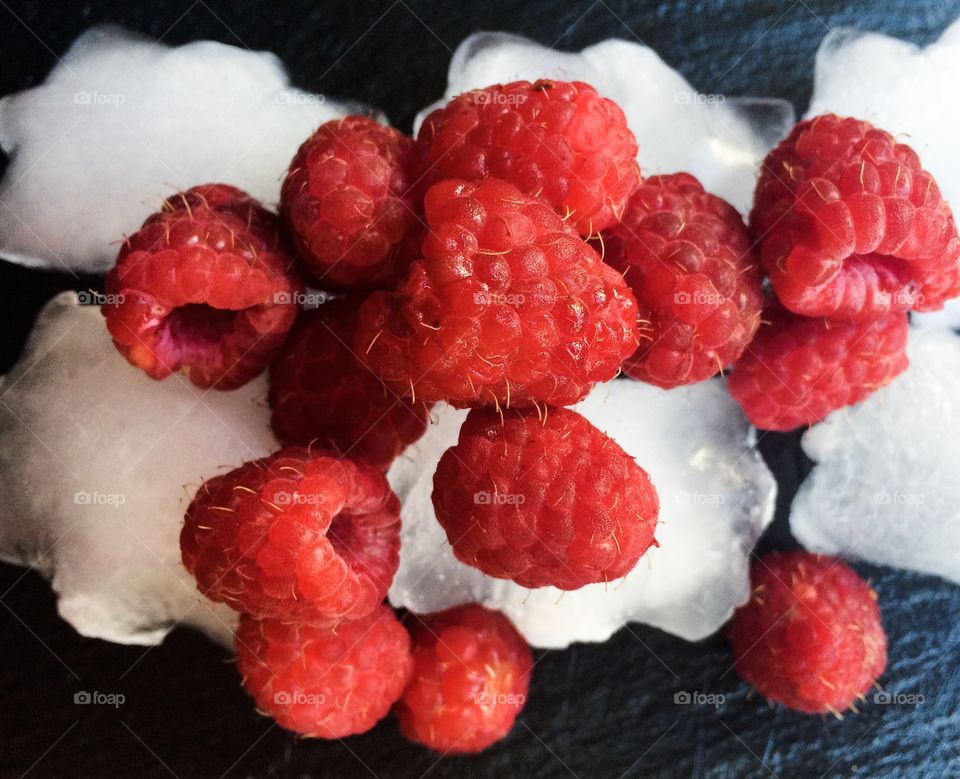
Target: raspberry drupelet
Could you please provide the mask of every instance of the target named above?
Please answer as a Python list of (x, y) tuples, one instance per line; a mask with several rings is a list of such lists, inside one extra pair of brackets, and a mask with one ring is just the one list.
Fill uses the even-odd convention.
[(687, 173), (648, 178), (630, 199), (621, 222), (603, 233), (604, 260), (622, 273), (637, 299), (641, 342), (636, 352), (624, 361), (623, 370), (630, 377), (667, 388), (703, 381), (737, 360), (759, 327), (762, 302), (760, 267), (752, 253), (748, 231), (737, 211), (723, 200), (704, 191), (698, 180)]
[(409, 634), (388, 607), (380, 605), (364, 617), (342, 622), (334, 628), (256, 618), (246, 614), (241, 616), (236, 636), (237, 665), (245, 689), (256, 701), (258, 709), (272, 717), (284, 728), (309, 737), (333, 739), (366, 732), (387, 715), (409, 681), (413, 667)]
[(167, 200), (161, 211), (149, 217), (141, 228), (124, 241), (115, 265), (105, 279), (109, 299), (101, 308), (114, 344), (127, 360), (155, 379), (162, 379), (183, 370), (196, 386), (234, 389), (261, 373), (293, 324), (297, 311), (295, 294), (300, 288), (291, 256), (281, 244), (276, 217), (240, 190), (224, 184), (209, 184), (192, 188)]
[(750, 221), (753, 236), (760, 245), (761, 260), (783, 305), (797, 313), (839, 320), (876, 320), (893, 311), (929, 311), (941, 309), (945, 301), (960, 294), (960, 241), (951, 211), (931, 174), (924, 170), (915, 151), (888, 133), (860, 120), (828, 114), (800, 122), (763, 162)]
[(353, 346), (359, 300), (343, 299), (324, 304), (319, 309), (303, 312), (271, 364), (269, 401), (272, 412), (271, 421), (274, 432), (284, 445), (315, 445), (337, 449), (352, 459), (363, 460), (384, 469), (410, 444), (417, 440), (427, 428), (428, 410), (424, 404), (414, 404), (389, 389), (354, 353)]
[(581, 235), (591, 235), (618, 222), (624, 206), (641, 179), (637, 161), (637, 144), (621, 109), (586, 83), (546, 80), (532, 82), (522, 81), (491, 86), (459, 95), (426, 117), (417, 137), (425, 186), (452, 178), (476, 181), (494, 177), (510, 182), (525, 193), (542, 198), (562, 216), (569, 218)]
[(882, 625), (875, 591), (849, 567), (835, 558), (799, 551), (772, 553), (752, 563), (752, 600), (736, 611), (727, 632), (740, 676), (768, 699), (805, 713), (839, 713), (855, 705), (883, 673), (886, 663), (887, 638)]
[(355, 463), (331, 453), (292, 447), (204, 482), (188, 508), (180, 538), (183, 563), (207, 597), (257, 617), (327, 624), (344, 619), (356, 619), (369, 613), (382, 603), (399, 563), (400, 529), (399, 502), (383, 475), (371, 466)]
[(410, 261), (415, 259), (423, 233), (416, 204), (409, 190), (412, 185), (414, 142), (396, 130), (364, 117), (349, 116), (322, 124), (301, 146), (291, 163), (281, 191), (280, 212), (292, 236), (306, 274), (321, 288), (353, 289), (390, 286), (401, 277)]
[(891, 381), (908, 366), (906, 347), (908, 331), (907, 313), (895, 312), (876, 322), (834, 322), (795, 315), (777, 306), (765, 309), (763, 324), (746, 352), (735, 365), (728, 379), (728, 388), (754, 426), (767, 430), (784, 431), (819, 422), (832, 411), (859, 402)]
[(395, 710), (402, 732), (409, 738), (443, 754), (474, 753), (485, 749), (508, 734), (525, 703), (533, 664), (530, 649), (512, 624), (504, 615), (475, 604), (468, 604), (422, 617), (412, 616), (408, 621), (413, 642), (414, 669), (411, 680)]
[(638, 342), (635, 299), (618, 273), (600, 260), (599, 255), (544, 203), (495, 178), (478, 184), (445, 180), (427, 192), (425, 206), (430, 232), (422, 247), (423, 258), (415, 262), (396, 293), (374, 293), (361, 308), (355, 349), (395, 392), (426, 402), (445, 400), (458, 407), (492, 404), (519, 406), (540, 402), (566, 406), (582, 399), (595, 382), (608, 380), (618, 373), (621, 360), (636, 349)]
[(646, 472), (612, 440), (577, 412), (568, 409), (524, 410), (497, 411), (488, 408), (472, 410), (461, 428), (458, 443), (443, 454), (434, 476), (433, 505), (457, 559), (489, 575), (512, 580), (525, 587), (554, 586), (568, 591), (591, 583), (612, 581), (628, 574), (654, 541), (659, 506), (657, 494)]

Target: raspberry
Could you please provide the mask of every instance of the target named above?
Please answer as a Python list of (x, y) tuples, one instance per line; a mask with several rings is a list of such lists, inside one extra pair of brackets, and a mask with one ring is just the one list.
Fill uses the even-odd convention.
[(362, 459), (385, 470), (409, 444), (417, 440), (426, 429), (428, 413), (426, 406), (413, 404), (395, 395), (356, 357), (351, 347), (357, 320), (357, 302), (345, 299), (328, 303), (316, 310), (303, 312), (271, 365), (269, 402), (272, 410), (271, 424), (278, 438), (286, 445), (306, 445), (316, 442), (321, 446), (329, 446), (354, 459)]
[(442, 455), (434, 476), (433, 505), (457, 558), (493, 577), (510, 579), (525, 587), (553, 586), (570, 591), (590, 583), (610, 581), (626, 575), (654, 542), (659, 505), (657, 495), (647, 473), (613, 441), (578, 413), (565, 409), (550, 409), (544, 418), (531, 411), (508, 411), (502, 416), (492, 409), (472, 409), (460, 431), (458, 443)]
[(783, 305), (800, 314), (846, 320), (873, 320), (893, 311), (941, 309), (945, 301), (960, 294), (960, 241), (951, 211), (930, 173), (922, 169), (917, 154), (908, 146), (896, 142), (892, 135), (865, 122), (830, 114), (801, 122), (764, 161), (751, 216), (751, 228), (761, 247), (761, 260)]
[(604, 232), (604, 260), (623, 273), (637, 300), (641, 327), (641, 346), (622, 366), (630, 377), (668, 388), (705, 380), (738, 358), (759, 327), (761, 306), (761, 273), (753, 258), (748, 232), (736, 210), (723, 200), (706, 192), (698, 180), (687, 173), (648, 178), (629, 201), (621, 223)]
[(246, 614), (241, 616), (236, 636), (237, 664), (245, 689), (255, 700), (259, 709), (272, 717), (283, 727), (307, 736), (331, 739), (366, 732), (387, 714), (408, 683), (413, 669), (409, 634), (389, 608), (380, 604), (365, 617), (340, 623), (334, 628), (256, 618)]
[(476, 182), (492, 177), (509, 181), (524, 192), (541, 198), (565, 217), (570, 217), (581, 235), (591, 235), (616, 223), (631, 193), (640, 183), (636, 140), (627, 126), (623, 111), (613, 101), (599, 96), (594, 88), (586, 83), (540, 80), (534, 83), (519, 81), (464, 93), (429, 115), (418, 132), (417, 145), (422, 154), (423, 180), (427, 186), (452, 177)]
[(907, 367), (906, 347), (908, 322), (906, 313), (892, 313), (875, 322), (834, 322), (797, 316), (775, 306), (765, 312), (765, 322), (741, 359), (736, 363), (728, 381), (729, 390), (754, 425), (765, 430), (785, 431), (820, 421), (832, 411), (859, 402), (888, 383)]
[(204, 482), (189, 506), (180, 539), (183, 562), (205, 596), (261, 618), (322, 623), (363, 617), (382, 603), (399, 563), (399, 502), (381, 473), (372, 467), (301, 448), (289, 448)]
[(196, 386), (235, 389), (261, 373), (283, 341), (296, 316), (295, 294), (301, 287), (292, 272), (292, 258), (280, 244), (276, 218), (243, 192), (225, 184), (209, 184), (192, 188), (167, 200), (160, 212), (150, 216), (136, 233), (126, 239), (106, 280), (106, 293), (116, 297), (101, 308), (114, 343), (127, 360), (157, 380), (183, 369)]
[(637, 347), (636, 303), (622, 279), (546, 205), (497, 179), (476, 183), (444, 181), (428, 191), (425, 204), (430, 233), (423, 245), (423, 259), (412, 263), (409, 274), (396, 293), (374, 293), (361, 308), (356, 349), (394, 390), (428, 402), (446, 400), (460, 407), (492, 402), (519, 406), (539, 401), (566, 406), (584, 398), (594, 382), (608, 380), (618, 373), (620, 361)]
[(881, 621), (876, 594), (852, 569), (834, 558), (798, 551), (770, 554), (752, 564), (753, 595), (750, 601), (736, 612), (727, 631), (740, 676), (769, 699), (806, 713), (840, 712), (850, 707), (868, 690), (885, 669), (887, 640)]
[(475, 604), (467, 604), (443, 612), (411, 619), (414, 667), (412, 680), (395, 708), (401, 731), (410, 739), (445, 754), (479, 752), (508, 734), (525, 703), (533, 663), (530, 649), (512, 624), (504, 615)]
[(350, 116), (322, 124), (302, 145), (292, 161), (281, 191), (281, 214), (290, 231), (305, 269), (317, 284), (325, 288), (371, 287), (388, 285), (398, 280), (416, 254), (422, 233), (412, 198), (408, 194), (414, 145), (412, 140), (395, 130), (361, 116)]

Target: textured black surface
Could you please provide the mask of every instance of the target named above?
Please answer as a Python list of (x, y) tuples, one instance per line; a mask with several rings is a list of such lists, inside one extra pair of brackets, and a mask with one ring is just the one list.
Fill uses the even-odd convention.
[[(344, 743), (297, 742), (257, 715), (239, 687), (228, 656), (198, 636), (177, 630), (162, 647), (145, 650), (80, 638), (56, 616), (54, 597), (37, 575), (0, 566), (0, 776), (66, 776), (444, 776), (611, 777), (622, 776), (960, 776), (960, 649), (960, 589), (932, 578), (858, 565), (878, 589), (892, 648), (884, 685), (891, 692), (925, 696), (922, 705), (869, 705), (840, 721), (797, 715), (750, 697), (730, 668), (730, 656), (722, 637), (692, 645), (643, 626), (623, 630), (607, 644), (546, 653), (538, 662), (529, 704), (508, 741), (480, 757), (442, 760), (402, 740), (391, 721)], [(519, 32), (560, 48), (578, 48), (610, 36), (638, 39), (654, 47), (703, 91), (777, 96), (792, 100), (801, 112), (809, 97), (815, 48), (829, 28), (851, 24), (929, 43), (960, 11), (960, 1), (875, 2), (720, 2), (507, 2), (500, 0), (364, 3), (351, 1), (284, 3), (248, 0), (230, 3), (97, 0), (85, 3), (0, 2), (0, 94), (37, 84), (77, 35), (93, 23), (113, 21), (173, 44), (205, 37), (278, 53), (301, 87), (382, 107), (397, 125), (407, 129), (414, 113), (441, 93), (451, 49), (477, 28)], [(19, 352), (36, 310), (58, 289), (87, 287), (91, 280), (23, 270), (0, 262), (0, 368), (7, 369)], [(770, 435), (760, 445), (782, 488), (777, 520), (762, 547), (791, 545), (784, 512), (808, 466), (797, 446), (798, 436)], [(124, 694), (121, 708), (73, 705), (77, 690)], [(722, 706), (674, 704), (674, 694), (683, 691), (725, 695)]]

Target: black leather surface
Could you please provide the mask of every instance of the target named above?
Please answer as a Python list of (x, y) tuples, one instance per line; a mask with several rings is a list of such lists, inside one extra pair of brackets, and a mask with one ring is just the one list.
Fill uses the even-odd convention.
[[(239, 686), (228, 656), (194, 634), (177, 630), (162, 647), (144, 651), (80, 638), (56, 616), (53, 595), (37, 575), (2, 565), (0, 572), (0, 775), (5, 776), (179, 776), (457, 777), (778, 776), (960, 776), (960, 649), (960, 589), (938, 579), (859, 565), (878, 591), (890, 642), (890, 663), (882, 683), (891, 692), (924, 696), (922, 705), (870, 705), (841, 721), (795, 714), (751, 696), (730, 669), (731, 659), (722, 636), (694, 645), (637, 625), (605, 644), (547, 653), (538, 663), (528, 706), (508, 740), (479, 757), (441, 759), (401, 739), (392, 721), (342, 743), (298, 742), (256, 714)], [(394, 123), (407, 130), (415, 111), (441, 94), (451, 49), (474, 29), (507, 29), (562, 48), (577, 48), (613, 35), (647, 42), (705, 92), (783, 96), (803, 111), (811, 91), (813, 55), (827, 29), (850, 24), (929, 43), (960, 11), (960, 0), (849, 2), (827, 0), (666, 2), (599, 0), (513, 3), (502, 0), (400, 2), (239, 0), (233, 3), (102, 0), (80, 3), (0, 1), (0, 95), (38, 83), (75, 37), (91, 24), (111, 20), (173, 44), (205, 37), (278, 53), (301, 87), (382, 107)], [(13, 363), (39, 306), (57, 290), (96, 283), (0, 264), (0, 369)], [(797, 435), (767, 435), (760, 445), (782, 488), (777, 519), (762, 548), (791, 546), (784, 511), (809, 465), (799, 451)], [(127, 701), (119, 708), (73, 705), (76, 691), (122, 693)], [(680, 691), (725, 695), (722, 706), (674, 704)]]

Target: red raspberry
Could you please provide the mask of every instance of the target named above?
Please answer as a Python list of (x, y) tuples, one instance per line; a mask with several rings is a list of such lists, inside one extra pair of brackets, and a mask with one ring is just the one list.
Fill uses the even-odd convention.
[(373, 611), (383, 600), (399, 564), (399, 502), (381, 473), (372, 467), (301, 448), (289, 448), (204, 482), (189, 506), (180, 539), (183, 562), (205, 596), (257, 617), (318, 623), (359, 618)]
[(357, 323), (357, 301), (345, 299), (324, 304), (317, 310), (302, 313), (288, 339), (271, 364), (269, 401), (272, 411), (271, 421), (274, 432), (284, 445), (307, 445), (314, 442), (337, 449), (353, 459), (362, 459), (385, 470), (409, 444), (417, 440), (425, 431), (428, 419), (427, 406), (410, 403), (389, 390), (377, 376), (357, 358), (351, 347)]
[(360, 116), (349, 116), (322, 124), (302, 145), (292, 161), (281, 191), (281, 214), (289, 228), (306, 271), (320, 287), (366, 287), (388, 285), (400, 278), (416, 254), (422, 233), (413, 200), (408, 193), (414, 142), (396, 130)]
[(401, 731), (409, 738), (444, 754), (478, 752), (507, 736), (525, 703), (533, 663), (530, 649), (513, 625), (504, 615), (475, 604), (468, 604), (439, 613), (411, 619), (414, 666), (412, 680), (395, 708)]
[(502, 181), (491, 179), (478, 184), (447, 180), (429, 190), (425, 204), (430, 233), (423, 245), (423, 259), (415, 261), (397, 293), (374, 293), (361, 309), (356, 349), (394, 390), (428, 402), (444, 400), (461, 407), (497, 401), (508, 406), (540, 401), (564, 406), (583, 399), (594, 382), (608, 380), (618, 373), (620, 361), (637, 347), (636, 303), (622, 279), (546, 205)]
[(521, 81), (463, 93), (429, 115), (418, 133), (417, 144), (422, 153), (423, 179), (427, 186), (452, 177), (477, 182), (493, 176), (510, 182), (529, 195), (539, 196), (566, 218), (570, 217), (581, 235), (591, 235), (618, 222), (627, 200), (641, 180), (637, 161), (637, 143), (619, 106), (585, 83), (542, 80), (533, 83)]
[(728, 631), (739, 675), (769, 699), (806, 713), (840, 712), (850, 707), (868, 690), (885, 669), (887, 643), (874, 590), (850, 568), (835, 558), (798, 551), (771, 553), (753, 564), (751, 574), (753, 589), (752, 599), (735, 613)]
[(443, 453), (434, 476), (433, 505), (457, 558), (489, 575), (512, 580), (525, 587), (554, 586), (568, 591), (590, 583), (610, 581), (626, 575), (654, 542), (659, 502), (649, 477), (620, 446), (575, 411), (551, 408), (543, 419), (535, 412), (510, 410), (504, 416), (489, 408), (472, 410), (461, 428), (458, 443)]
[(262, 372), (294, 321), (297, 309), (294, 295), (301, 287), (292, 272), (292, 258), (280, 244), (276, 218), (243, 192), (225, 184), (210, 184), (192, 188), (167, 200), (160, 212), (150, 216), (136, 233), (126, 239), (106, 280), (106, 293), (117, 297), (100, 308), (116, 347), (129, 361), (155, 379), (161, 379), (183, 369), (195, 385), (220, 389), (237, 388)]
[(242, 614), (236, 636), (237, 664), (245, 689), (255, 700), (259, 709), (274, 718), (281, 726), (306, 736), (333, 739), (366, 732), (387, 714), (408, 683), (413, 669), (409, 634), (389, 608), (381, 604), (365, 617), (340, 623), (334, 628), (256, 618)]
[(848, 320), (875, 320), (892, 311), (941, 309), (945, 300), (960, 294), (960, 243), (953, 217), (932, 176), (922, 168), (918, 156), (910, 147), (896, 142), (892, 135), (865, 122), (830, 114), (801, 122), (763, 163), (751, 218), (751, 228), (761, 247), (761, 259), (784, 306), (800, 314)]
[(753, 257), (748, 232), (736, 210), (723, 200), (705, 191), (699, 181), (687, 173), (648, 178), (629, 201), (621, 223), (604, 232), (604, 260), (623, 273), (637, 300), (641, 327), (641, 346), (623, 363), (624, 370), (630, 377), (667, 388), (705, 380), (736, 360), (757, 331), (762, 303), (760, 270)]
[(728, 381), (729, 390), (754, 426), (765, 430), (785, 431), (820, 421), (834, 410), (857, 403), (888, 383), (907, 367), (906, 347), (908, 328), (907, 314), (894, 312), (875, 322), (834, 322), (797, 316), (776, 306), (764, 312), (765, 322), (741, 359), (736, 363)]

